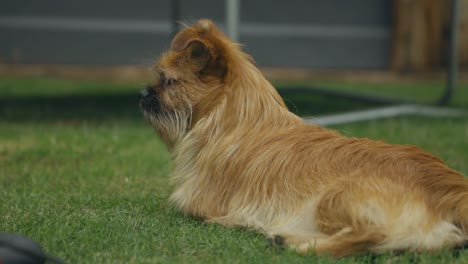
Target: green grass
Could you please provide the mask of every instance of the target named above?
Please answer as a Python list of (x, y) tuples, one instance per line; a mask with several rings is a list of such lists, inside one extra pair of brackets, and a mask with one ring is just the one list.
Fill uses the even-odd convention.
[[(39, 241), (47, 252), (61, 257), (72, 263), (309, 263), (468, 263), (468, 252), (443, 251), (431, 254), (414, 254), (353, 257), (336, 261), (311, 254), (303, 256), (287, 250), (283, 251), (267, 247), (267, 243), (263, 236), (251, 231), (204, 224), (182, 215), (168, 204), (167, 198), (171, 191), (167, 179), (172, 166), (168, 152), (149, 126), (145, 124), (137, 108), (137, 92), (144, 84), (113, 83), (42, 78), (10, 78), (2, 77), (0, 83), (0, 231), (20, 233)], [(393, 143), (416, 144), (442, 157), (450, 166), (468, 174), (468, 119), (433, 119), (417, 117), (400, 118), (351, 124), (334, 127), (346, 135), (382, 139)], [(333, 112), (373, 107), (373, 105), (311, 95), (303, 96), (295, 95), (286, 99), (299, 113), (317, 115)], [(381, 84), (386, 87), (401, 85), (414, 89), (414, 96), (437, 95), (436, 86), (418, 83)], [(455, 99), (454, 105), (468, 109), (467, 86), (462, 86)], [(400, 94), (400, 90), (387, 88), (380, 91), (390, 95)], [(370, 90), (371, 84), (351, 84), (359, 89)]]

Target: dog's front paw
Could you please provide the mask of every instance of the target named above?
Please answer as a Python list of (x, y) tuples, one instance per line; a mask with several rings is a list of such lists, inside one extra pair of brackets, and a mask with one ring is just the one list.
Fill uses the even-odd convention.
[(279, 235), (276, 235), (271, 238), (268, 239), (268, 246), (266, 247), (271, 247), (283, 250), (286, 246), (284, 237), (283, 237)]

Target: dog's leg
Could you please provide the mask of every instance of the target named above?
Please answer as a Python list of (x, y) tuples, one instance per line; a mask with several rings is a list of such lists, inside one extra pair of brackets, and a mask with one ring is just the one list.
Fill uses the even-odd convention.
[(306, 253), (310, 251), (314, 251), (318, 254), (329, 255), (335, 257), (339, 257), (354, 254), (366, 252), (374, 246), (385, 239), (384, 235), (375, 230), (360, 231), (354, 230), (350, 227), (348, 227), (331, 236), (303, 237), (299, 235), (283, 234), (274, 236), (272, 240), (273, 245), (282, 248), (287, 246), (295, 250), (300, 253)]
[(319, 254), (328, 254), (335, 257), (339, 257), (353, 254), (357, 254), (372, 251), (372, 248), (380, 243), (385, 240), (386, 236), (378, 231), (374, 229), (364, 230), (354, 230), (350, 227), (342, 230), (336, 234), (331, 236), (327, 239), (323, 241), (315, 246), (315, 252)]

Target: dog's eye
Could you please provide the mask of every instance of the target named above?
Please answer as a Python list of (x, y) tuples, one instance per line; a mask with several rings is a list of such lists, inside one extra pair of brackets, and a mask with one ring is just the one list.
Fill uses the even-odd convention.
[(175, 79), (170, 78), (166, 78), (165, 80), (164, 87), (170, 86), (171, 85), (175, 83), (176, 82)]
[(160, 84), (162, 87), (166, 87), (171, 85), (175, 83), (176, 81), (175, 79), (171, 78), (167, 78), (167, 77), (164, 72), (160, 72)]

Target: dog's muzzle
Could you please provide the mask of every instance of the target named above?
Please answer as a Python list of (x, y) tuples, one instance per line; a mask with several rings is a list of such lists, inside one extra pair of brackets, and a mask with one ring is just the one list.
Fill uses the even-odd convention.
[(159, 101), (157, 97), (157, 95), (153, 87), (150, 86), (140, 91), (140, 107), (142, 110), (150, 112), (155, 113), (159, 111)]

